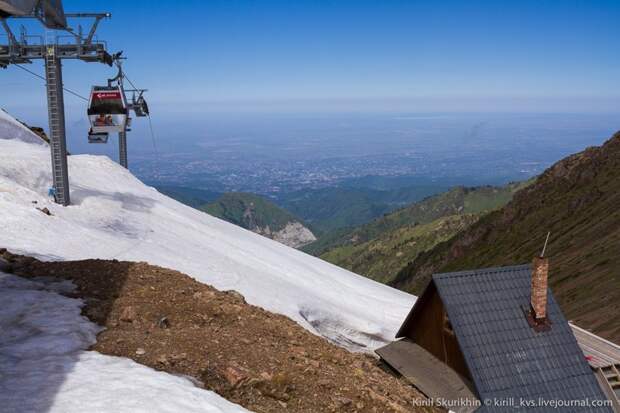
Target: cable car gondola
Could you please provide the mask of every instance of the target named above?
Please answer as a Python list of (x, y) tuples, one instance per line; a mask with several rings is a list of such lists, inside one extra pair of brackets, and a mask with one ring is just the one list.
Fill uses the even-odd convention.
[[(118, 67), (118, 73), (114, 78), (108, 79), (107, 86), (92, 86), (87, 112), (91, 127), (88, 133), (88, 143), (107, 144), (110, 133), (118, 133), (119, 151), (119, 162), (123, 167), (128, 168), (127, 153), (127, 134), (131, 129), (131, 119), (128, 114), (133, 111), (137, 117), (149, 117), (149, 125), (153, 136), (152, 128), (150, 121), (149, 108), (143, 95), (146, 89), (138, 89), (127, 79), (134, 89), (126, 90), (123, 85), (125, 77), (121, 62), (121, 52), (112, 55), (113, 63)], [(126, 92), (131, 93), (131, 101), (127, 99)]]
[(135, 113), (137, 117), (142, 117), (149, 116), (149, 109), (146, 101), (143, 95), (144, 90), (140, 90), (137, 97), (135, 90), (132, 97), (132, 102), (131, 106)]
[(125, 130), (127, 124), (128, 114), (128, 108), (125, 96), (121, 86), (93, 86), (91, 93), (87, 112), (91, 126), (91, 133), (97, 134), (121, 132)]

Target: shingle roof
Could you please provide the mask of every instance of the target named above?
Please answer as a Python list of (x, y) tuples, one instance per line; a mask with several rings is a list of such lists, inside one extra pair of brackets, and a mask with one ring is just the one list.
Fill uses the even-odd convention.
[[(546, 400), (573, 401), (580, 400), (606, 400), (569, 326), (551, 292), (548, 293), (548, 317), (552, 323), (549, 331), (536, 332), (529, 326), (522, 308), (529, 308), (531, 269), (530, 265), (522, 265), (442, 274), (435, 274), (432, 279), (442, 300), (481, 400), (490, 400), (512, 398), (518, 405), (520, 398), (538, 402), (540, 397)], [(572, 412), (612, 412), (611, 407), (573, 406), (558, 410), (548, 406), (539, 406), (522, 410), (545, 412), (553, 411)], [(503, 408), (497, 406), (480, 411), (520, 411), (513, 407)]]

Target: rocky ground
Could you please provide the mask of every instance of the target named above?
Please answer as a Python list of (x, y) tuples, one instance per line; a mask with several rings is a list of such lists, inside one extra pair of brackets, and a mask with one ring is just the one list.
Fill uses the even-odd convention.
[(76, 294), (87, 302), (83, 312), (90, 320), (105, 327), (92, 349), (105, 354), (126, 357), (156, 369), (192, 377), (198, 386), (215, 391), (230, 400), (256, 412), (405, 412), (426, 410), (414, 406), (413, 401), (423, 396), (403, 380), (396, 377), (386, 370), (371, 356), (351, 353), (310, 333), (288, 318), (248, 304), (239, 293), (219, 291), (178, 272), (142, 263), (96, 260), (64, 262), (41, 262), (32, 258), (14, 255), (0, 249), (0, 255), (8, 261), (12, 272), (23, 277), (48, 276), (69, 279), (77, 285)]
[(316, 236), (306, 227), (298, 221), (292, 221), (287, 223), (285, 227), (278, 231), (271, 234), (271, 238), (285, 245), (295, 248), (299, 248), (317, 240)]

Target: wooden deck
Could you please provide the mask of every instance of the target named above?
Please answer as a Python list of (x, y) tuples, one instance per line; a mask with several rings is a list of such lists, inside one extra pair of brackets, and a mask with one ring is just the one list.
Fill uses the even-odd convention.
[(615, 411), (620, 413), (620, 346), (595, 335), (569, 322), (577, 341), (590, 365), (594, 371), (601, 387), (613, 404)]
[[(472, 391), (469, 384), (453, 370), (420, 346), (408, 339), (402, 339), (391, 343), (377, 350), (376, 353), (389, 365), (397, 371), (429, 398), (442, 398), (448, 400), (471, 400), (473, 406), (479, 400)], [(466, 402), (463, 407), (451, 407), (451, 410), (457, 413), (469, 413), (475, 411), (478, 407), (468, 406)]]
[(600, 337), (569, 322), (577, 341), (590, 365), (595, 369), (604, 367), (616, 364), (620, 364), (620, 345), (615, 344)]

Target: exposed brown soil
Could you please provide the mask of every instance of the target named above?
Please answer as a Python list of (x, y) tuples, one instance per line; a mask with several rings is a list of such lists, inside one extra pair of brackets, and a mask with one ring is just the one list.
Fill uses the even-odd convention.
[(375, 359), (366, 355), (350, 353), (307, 331), (285, 316), (274, 314), (246, 303), (241, 295), (235, 292), (222, 292), (178, 272), (142, 263), (96, 260), (64, 262), (43, 262), (5, 252), (1, 255), (9, 261), (13, 272), (23, 277), (48, 276), (69, 279), (77, 285), (76, 295), (85, 300), (84, 314), (92, 321), (105, 327), (92, 349), (105, 354), (126, 357), (158, 370), (191, 376), (207, 389), (213, 390), (229, 400), (257, 412), (395, 412), (426, 411), (413, 405), (413, 400), (423, 397), (412, 386), (383, 369)]

